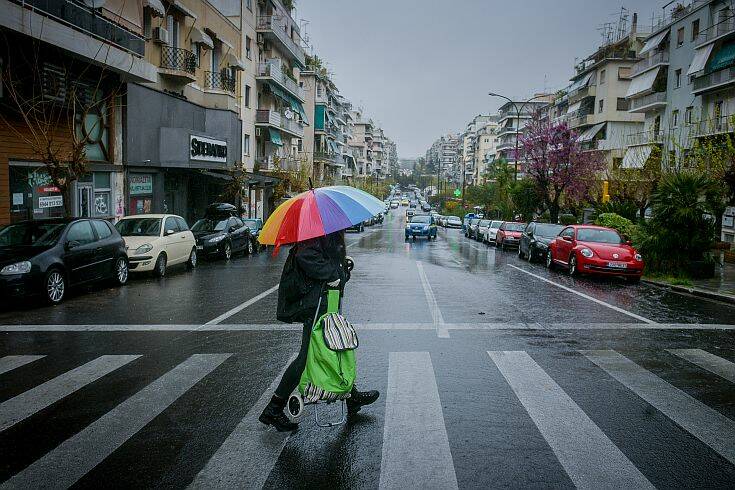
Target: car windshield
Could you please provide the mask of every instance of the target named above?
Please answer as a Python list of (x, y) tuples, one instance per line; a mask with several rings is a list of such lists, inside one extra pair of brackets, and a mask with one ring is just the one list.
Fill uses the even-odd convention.
[(258, 228), (258, 222), (255, 220), (244, 220), (244, 222), (245, 226), (246, 226), (252, 230), (257, 230)]
[(21, 223), (8, 225), (4, 227), (0, 227), (0, 246), (50, 246), (56, 244), (66, 225), (65, 223), (50, 223), (36, 222), (34, 223)]
[(563, 225), (547, 224), (537, 224), (534, 233), (536, 236), (547, 237), (556, 237), (563, 228)]
[(430, 221), (430, 216), (421, 215), (419, 216), (415, 216), (411, 219), (411, 223), (429, 223)]
[(491, 228), (499, 228), (502, 224), (504, 222), (500, 221), (492, 221), (490, 225)]
[(448, 221), (455, 222), (461, 222), (461, 221), (458, 217), (454, 216), (452, 216), (448, 218)]
[(213, 232), (226, 230), (225, 229), (227, 225), (228, 219), (219, 220), (215, 220), (208, 218), (198, 220), (193, 226), (192, 229), (193, 232)]
[(159, 236), (161, 228), (161, 218), (127, 218), (119, 221), (115, 226), (118, 231), (123, 237), (130, 236)]
[(488, 227), (491, 222), (488, 220), (481, 220), (479, 224), (480, 227)]
[(505, 226), (505, 231), (514, 231), (519, 232), (523, 231), (526, 225), (523, 223), (506, 223)]
[(613, 230), (589, 228), (582, 228), (577, 230), (577, 240), (579, 241), (610, 244), (621, 244), (622, 240), (619, 234)]

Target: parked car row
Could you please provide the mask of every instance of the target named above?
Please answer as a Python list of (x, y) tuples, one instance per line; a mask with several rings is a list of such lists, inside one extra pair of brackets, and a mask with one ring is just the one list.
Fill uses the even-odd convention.
[(14, 223), (0, 228), (0, 299), (41, 295), (49, 303), (56, 304), (62, 301), (71, 287), (99, 281), (109, 281), (117, 285), (127, 284), (130, 272), (152, 272), (159, 277), (164, 276), (170, 266), (185, 264), (189, 270), (197, 266), (199, 256), (221, 257), (228, 260), (237, 252), (250, 254), (261, 249), (256, 237), (262, 227), (262, 220), (244, 220), (238, 217), (234, 206), (227, 204), (215, 204), (208, 208), (204, 218), (197, 221), (190, 229), (183, 217), (167, 214), (135, 215), (123, 218), (114, 225), (105, 220), (88, 218), (64, 218)]

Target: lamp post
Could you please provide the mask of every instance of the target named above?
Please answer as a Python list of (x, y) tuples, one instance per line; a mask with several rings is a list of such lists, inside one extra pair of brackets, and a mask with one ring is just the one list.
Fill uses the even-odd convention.
[(492, 97), (498, 97), (506, 100), (515, 107), (517, 118), (517, 125), (515, 133), (515, 144), (514, 177), (514, 181), (516, 181), (518, 176), (518, 158), (519, 154), (518, 150), (519, 144), (520, 117), (524, 107), (528, 104), (536, 99), (547, 96), (544, 94), (539, 94), (523, 102), (519, 108), (517, 103), (506, 96), (491, 92), (488, 95)]

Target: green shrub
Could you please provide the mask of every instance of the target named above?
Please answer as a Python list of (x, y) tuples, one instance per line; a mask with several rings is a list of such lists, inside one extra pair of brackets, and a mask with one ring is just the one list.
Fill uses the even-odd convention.
[(615, 229), (626, 239), (633, 239), (637, 232), (637, 227), (631, 220), (614, 213), (604, 213), (598, 215), (594, 222), (597, 225)]
[(627, 201), (612, 201), (598, 205), (596, 208), (592, 218), (596, 221), (597, 217), (603, 214), (608, 214), (613, 213), (619, 215), (632, 221), (636, 221), (638, 214), (638, 209), (635, 203)]
[(559, 217), (559, 223), (563, 225), (570, 225), (577, 224), (578, 222), (577, 218), (575, 215), (571, 214), (560, 214)]

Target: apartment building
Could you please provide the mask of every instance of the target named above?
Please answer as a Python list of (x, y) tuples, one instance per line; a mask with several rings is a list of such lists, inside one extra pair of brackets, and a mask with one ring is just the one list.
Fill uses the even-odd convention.
[(373, 175), (372, 140), (373, 138), (373, 124), (371, 120), (365, 117), (361, 109), (355, 108), (350, 112), (353, 125), (352, 137), (348, 141), (349, 146), (356, 154), (356, 173), (354, 177), (363, 179)]
[[(512, 168), (519, 178), (523, 175), (522, 171), (524, 162), (522, 148), (519, 140), (528, 122), (537, 111), (548, 105), (551, 96), (547, 97), (540, 97), (536, 100), (528, 101), (509, 101), (502, 105), (498, 111), (497, 124), (495, 136), (495, 159), (505, 161)], [(518, 155), (515, 154), (518, 147)]]
[(472, 181), (473, 185), (481, 185), (485, 183), (487, 179), (487, 172), (489, 164), (495, 160), (497, 151), (496, 149), (497, 143), (498, 119), (498, 115), (491, 115), (482, 127), (477, 130), (474, 146), (474, 161), (472, 177)]
[(428, 166), (438, 170), (441, 178), (453, 182), (460, 182), (460, 175), (458, 172), (460, 168), (460, 160), (461, 148), (463, 141), (458, 134), (450, 133), (437, 139), (427, 151), (425, 157)]
[(399, 173), (399, 163), (396, 143), (387, 137), (385, 145), (386, 152), (387, 174), (391, 176), (394, 179), (396, 179)]
[(496, 141), (495, 134), (498, 119), (497, 115), (483, 115), (481, 114), (474, 117), (468, 124), (465, 131), (462, 135), (461, 158), (464, 183), (474, 185), (480, 185), (484, 180), (484, 176), (490, 152), (494, 155)]
[(371, 146), (373, 161), (373, 175), (379, 179), (385, 179), (387, 172), (387, 167), (385, 150), (384, 145), (386, 141), (383, 129), (377, 126), (374, 126), (372, 134), (373, 138), (372, 139)]

